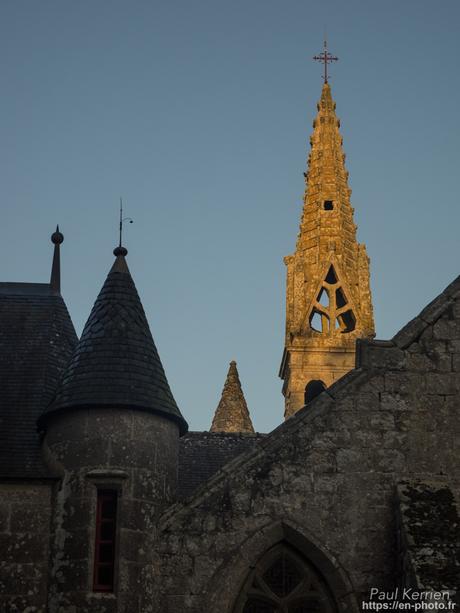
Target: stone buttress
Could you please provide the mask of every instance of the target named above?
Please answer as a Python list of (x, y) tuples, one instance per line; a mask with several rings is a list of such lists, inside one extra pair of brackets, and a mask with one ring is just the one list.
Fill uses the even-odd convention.
[(317, 115), (314, 121), (305, 190), (303, 210), (295, 253), (285, 258), (287, 270), (286, 321), (285, 348), (279, 375), (284, 380), (285, 414), (286, 419), (303, 406), (319, 391), (330, 385), (355, 366), (355, 346), (357, 338), (371, 338), (375, 335), (370, 287), (369, 262), (365, 246), (357, 241), (349, 188), (341, 135), (329, 84), (324, 83)]

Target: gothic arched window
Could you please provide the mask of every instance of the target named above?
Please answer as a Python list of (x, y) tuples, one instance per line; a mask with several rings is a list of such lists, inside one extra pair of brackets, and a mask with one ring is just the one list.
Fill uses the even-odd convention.
[(336, 609), (334, 602), (327, 586), (314, 567), (288, 546), (281, 544), (271, 549), (257, 564), (249, 575), (237, 602), (234, 613), (335, 613)]

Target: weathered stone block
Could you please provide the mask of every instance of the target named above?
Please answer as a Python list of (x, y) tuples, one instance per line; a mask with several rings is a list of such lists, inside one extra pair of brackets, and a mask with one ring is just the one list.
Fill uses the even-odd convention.
[(418, 353), (412, 352), (407, 357), (406, 363), (408, 371), (417, 371), (422, 373), (427, 371), (434, 370), (438, 370), (434, 361), (429, 358), (426, 354), (422, 353)]
[(124, 496), (121, 501), (121, 506), (120, 519), (119, 523), (121, 528), (133, 531), (147, 531), (154, 533), (158, 515), (158, 505), (153, 502), (129, 498)]
[(374, 392), (362, 392), (356, 395), (356, 407), (357, 411), (365, 411), (367, 412), (378, 411), (380, 407), (379, 391)]
[(0, 532), (10, 532), (10, 505), (5, 502), (0, 501)]
[(460, 379), (453, 373), (449, 374), (426, 373), (426, 389), (430, 391), (434, 394), (444, 394), (446, 395), (458, 393), (460, 386)]
[(435, 339), (445, 340), (458, 339), (460, 338), (460, 319), (450, 319), (446, 314), (436, 322), (433, 326), (433, 335)]
[(446, 311), (452, 303), (452, 300), (447, 297), (443, 292), (428, 305), (422, 310), (418, 317), (427, 323), (432, 324), (436, 322)]
[(11, 532), (26, 533), (26, 532), (39, 533), (49, 533), (49, 516), (46, 505), (38, 505), (22, 504), (13, 503), (11, 506), (11, 511), (10, 526)]
[(447, 341), (447, 351), (453, 353), (460, 353), (460, 339), (451, 339)]
[[(66, 600), (65, 593), (69, 595), (80, 592), (84, 600), (84, 595), (92, 584), (92, 577), (90, 572), (92, 561), (82, 557), (78, 559), (66, 559), (65, 554), (63, 558), (64, 562), (54, 575), (52, 571), (51, 576), (59, 587), (64, 600)], [(72, 595), (70, 602), (74, 603), (75, 599)], [(53, 587), (50, 592), (53, 593)], [(87, 552), (82, 552), (82, 555)]]
[(123, 552), (122, 563), (129, 562), (135, 563), (141, 566), (144, 566), (148, 564), (150, 557), (150, 548), (153, 544), (152, 533), (148, 535), (143, 531), (123, 529), (120, 530), (119, 539), (120, 547)]
[(31, 604), (43, 603), (46, 595), (46, 580), (47, 568), (44, 564), (38, 567), (30, 563), (2, 562), (0, 566), (0, 597), (7, 595), (17, 598), (21, 595)]
[(423, 374), (403, 372), (405, 373), (387, 372), (389, 373), (385, 373), (385, 392), (396, 394), (398, 394), (402, 397), (411, 396), (415, 394), (420, 394), (423, 390), (425, 386), (425, 377)]
[(386, 449), (375, 449), (372, 464), (375, 471), (380, 471), (384, 473), (389, 472), (398, 472), (403, 471), (406, 465), (406, 460), (404, 452), (402, 450), (385, 448)]
[(85, 595), (85, 603), (82, 607), (82, 613), (119, 613), (119, 603), (116, 594), (99, 592), (90, 592)]
[(0, 609), (3, 612), (4, 611), (8, 613), (47, 613), (46, 603), (40, 606), (40, 603), (37, 607), (37, 603), (33, 596), (17, 597), (4, 597), (0, 596), (0, 607), (5, 607)]
[(452, 306), (452, 311), (453, 315), (456, 319), (460, 319), (460, 297), (458, 296), (458, 292), (455, 300)]
[(383, 448), (395, 449), (403, 452), (407, 445), (407, 432), (399, 432), (390, 430), (383, 433), (382, 440), (382, 444)]
[(32, 560), (42, 560), (44, 551), (46, 551), (47, 543), (47, 539), (44, 539), (43, 535), (37, 535), (30, 531), (25, 533), (15, 533), (11, 535), (3, 533), (0, 534), (0, 550), (2, 553), (2, 560), (9, 563), (14, 563), (21, 564), (28, 563)]
[(414, 424), (414, 429), (421, 427), (428, 430), (430, 425), (433, 421), (433, 416), (441, 411), (445, 404), (445, 396), (434, 393), (432, 394), (425, 394), (421, 395), (417, 412), (417, 420)]
[(393, 346), (374, 345), (376, 346), (369, 345), (367, 349), (363, 366), (367, 368), (374, 369), (401, 370), (405, 367), (405, 354), (399, 347)]
[(375, 414), (369, 416), (369, 423), (371, 432), (377, 430), (394, 430), (395, 422), (394, 415), (392, 411), (384, 411), (382, 410)]
[(427, 325), (425, 321), (417, 317), (416, 317), (403, 327), (396, 335), (392, 340), (395, 344), (395, 345), (401, 349), (405, 349), (418, 338), (425, 329)]
[(401, 411), (394, 414), (395, 423), (395, 427), (396, 431), (401, 432), (405, 432), (410, 431), (413, 427), (413, 420), (412, 411), (406, 410), (408, 411)]
[(337, 470), (338, 472), (342, 473), (361, 472), (367, 469), (369, 460), (368, 452), (364, 450), (348, 449), (339, 449), (336, 454)]
[(407, 398), (403, 397), (398, 393), (392, 392), (383, 392), (380, 396), (380, 406), (381, 410), (388, 411), (409, 411), (410, 407)]
[(456, 372), (460, 372), (460, 353), (456, 354), (453, 354), (452, 357), (452, 370)]

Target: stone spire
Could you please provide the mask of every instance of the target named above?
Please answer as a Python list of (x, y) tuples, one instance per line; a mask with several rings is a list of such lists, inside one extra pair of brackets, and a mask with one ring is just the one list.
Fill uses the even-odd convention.
[(328, 386), (354, 367), (356, 338), (370, 338), (375, 335), (369, 277), (369, 259), (364, 245), (357, 242), (348, 179), (340, 132), (340, 122), (336, 115), (330, 85), (326, 82), (323, 87), (310, 141), (311, 149), (309, 157), (303, 210), (295, 253), (284, 260), (287, 267), (286, 335), (284, 353), (279, 376), (284, 379), (285, 417), (291, 416), (309, 400), (307, 387), (310, 382), (316, 390), (319, 385)]
[(231, 361), (221, 398), (214, 416), (210, 431), (213, 432), (237, 432), (254, 433), (254, 430), (244, 395), (242, 389), (238, 373), (237, 366), (235, 361)]
[(113, 408), (124, 407), (128, 410), (139, 410), (153, 412), (178, 423), (181, 433), (187, 431), (187, 425), (178, 408), (170, 390), (162, 364), (153, 340), (143, 308), (125, 259), (128, 250), (120, 246), (113, 250), (116, 258), (91, 312), (73, 356), (66, 370), (53, 402), (40, 420), (41, 424), (52, 414), (70, 409)]

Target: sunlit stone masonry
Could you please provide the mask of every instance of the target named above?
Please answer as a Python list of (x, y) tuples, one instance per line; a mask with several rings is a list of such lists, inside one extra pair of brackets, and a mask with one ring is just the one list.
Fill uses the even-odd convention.
[(302, 217), (295, 253), (285, 258), (287, 273), (285, 349), (279, 374), (284, 380), (285, 416), (289, 417), (308, 402), (320, 391), (354, 368), (356, 339), (371, 338), (375, 335), (369, 275), (369, 261), (365, 245), (358, 243), (350, 198), (351, 193), (339, 129), (340, 122), (336, 115), (330, 85), (326, 82), (323, 87), (312, 134)]

